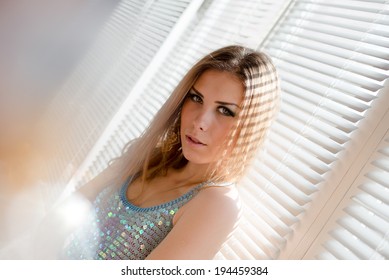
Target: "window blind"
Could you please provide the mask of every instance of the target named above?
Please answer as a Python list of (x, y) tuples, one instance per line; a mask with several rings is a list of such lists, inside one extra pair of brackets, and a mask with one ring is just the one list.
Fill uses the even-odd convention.
[[(270, 136), (268, 155), (262, 163), (267, 167), (258, 166), (257, 177), (264, 173), (268, 176), (267, 184), (263, 184), (266, 199), (264, 203), (277, 217), (286, 217), (288, 223), (280, 224), (293, 233), (287, 240), (279, 243), (276, 249), (283, 249), (290, 239), (299, 240), (294, 247), (288, 247), (289, 253), (282, 252), (277, 258), (302, 257), (290, 252), (302, 245), (300, 240), (308, 240), (296, 236), (294, 229), (315, 226), (314, 221), (317, 216), (306, 219), (305, 213), (313, 208), (320, 209), (338, 186), (334, 183), (345, 175), (350, 164), (350, 153), (358, 154), (370, 133), (363, 134), (357, 131), (366, 128), (364, 123), (377, 124), (381, 116), (372, 116), (374, 101), (379, 95), (388, 75), (388, 14), (389, 8), (385, 1), (341, 1), (296, 1), (289, 12), (263, 45), (263, 50), (268, 51), (275, 61), (282, 79), (283, 103), (279, 118)], [(332, 236), (339, 242), (348, 242), (350, 236), (342, 230), (336, 230)], [(329, 240), (325, 246), (334, 247), (334, 240)], [(354, 248), (360, 251), (364, 251), (362, 243)], [(303, 236), (308, 232), (301, 229), (298, 233)], [(292, 201), (288, 202), (283, 196), (288, 196)], [(343, 258), (351, 258), (351, 255), (344, 254)], [(381, 229), (387, 226), (380, 224)], [(342, 163), (345, 167), (339, 168)], [(358, 255), (363, 258), (367, 255)]]
[(362, 259), (389, 259), (389, 202), (388, 197), (389, 186), (388, 182), (389, 174), (388, 164), (389, 156), (389, 133), (387, 132), (385, 136), (373, 152), (371, 157), (354, 183), (350, 186), (350, 190), (336, 209), (336, 214), (332, 216), (326, 227), (321, 232), (314, 244), (307, 253), (306, 258), (327, 259), (351, 259), (355, 260)]

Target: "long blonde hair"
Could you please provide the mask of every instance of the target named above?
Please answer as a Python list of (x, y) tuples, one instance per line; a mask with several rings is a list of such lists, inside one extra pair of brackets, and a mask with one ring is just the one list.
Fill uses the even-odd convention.
[(238, 117), (236, 126), (230, 131), (229, 137), (225, 140), (224, 147), (226, 152), (209, 168), (208, 179), (214, 182), (236, 181), (243, 175), (246, 168), (255, 156), (257, 150), (261, 145), (279, 107), (279, 94), (280, 90), (277, 72), (271, 60), (266, 54), (240, 46), (229, 46), (217, 50), (205, 56), (190, 69), (158, 112), (148, 127), (139, 138), (127, 144), (121, 157), (115, 162), (120, 168), (120, 179), (124, 180), (134, 174), (141, 174), (143, 182), (165, 174), (169, 168), (179, 169), (185, 166), (187, 162), (182, 152), (179, 134), (180, 128), (180, 118), (181, 110), (187, 94), (201, 74), (210, 69), (232, 73), (241, 81), (245, 89), (243, 101)]

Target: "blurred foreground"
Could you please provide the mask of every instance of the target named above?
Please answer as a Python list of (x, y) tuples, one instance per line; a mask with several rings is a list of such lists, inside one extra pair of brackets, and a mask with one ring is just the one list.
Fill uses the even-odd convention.
[(63, 189), (66, 182), (54, 183), (48, 179), (47, 163), (56, 156), (55, 144), (56, 138), (51, 128), (61, 129), (66, 124), (66, 120), (42, 120), (42, 117), (62, 84), (72, 72), (94, 41), (105, 21), (119, 1), (87, 0), (0, 0), (0, 174), (0, 259), (39, 259), (54, 258), (63, 235), (89, 205), (79, 198), (72, 201), (74, 207), (66, 208), (71, 216), (53, 210), (61, 194), (52, 195), (51, 189)]

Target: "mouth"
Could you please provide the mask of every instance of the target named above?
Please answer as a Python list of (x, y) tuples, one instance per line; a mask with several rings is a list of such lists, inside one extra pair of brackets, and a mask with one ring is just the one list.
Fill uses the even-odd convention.
[(203, 143), (196, 138), (188, 135), (186, 135), (186, 138), (188, 142), (192, 144), (205, 146), (207, 145)]

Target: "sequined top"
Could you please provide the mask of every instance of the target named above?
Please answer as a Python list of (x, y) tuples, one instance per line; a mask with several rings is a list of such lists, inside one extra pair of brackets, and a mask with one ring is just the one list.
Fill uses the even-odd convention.
[(133, 205), (126, 197), (127, 188), (130, 184), (127, 181), (121, 188), (107, 187), (97, 196), (93, 204), (93, 213), (86, 224), (71, 235), (62, 253), (61, 258), (72, 259), (125, 259), (138, 260), (145, 259), (160, 242), (165, 238), (172, 228), (173, 217), (180, 207), (181, 207), (194, 197), (205, 183), (199, 184), (180, 197), (171, 201), (157, 206), (144, 208)]

